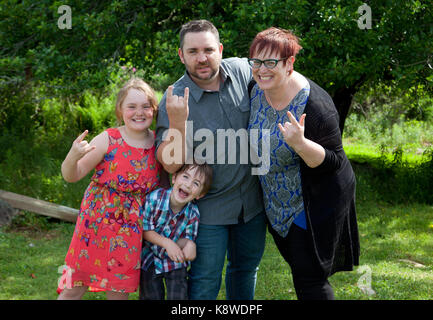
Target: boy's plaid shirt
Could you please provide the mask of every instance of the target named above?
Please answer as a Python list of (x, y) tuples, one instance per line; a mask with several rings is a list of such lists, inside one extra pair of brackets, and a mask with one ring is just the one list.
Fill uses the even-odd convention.
[[(172, 188), (168, 189), (160, 188), (147, 195), (145, 203), (140, 209), (140, 213), (143, 217), (143, 231), (152, 230), (163, 236), (168, 238), (176, 242), (181, 238), (186, 238), (195, 242), (197, 236), (199, 221), (199, 211), (196, 204), (190, 202), (178, 213), (174, 214), (170, 208), (169, 201)], [(144, 240), (142, 254), (142, 269), (147, 270), (153, 263), (155, 268), (155, 273), (158, 274), (189, 266), (189, 261), (182, 263), (177, 263), (171, 260), (168, 256), (165, 249)]]

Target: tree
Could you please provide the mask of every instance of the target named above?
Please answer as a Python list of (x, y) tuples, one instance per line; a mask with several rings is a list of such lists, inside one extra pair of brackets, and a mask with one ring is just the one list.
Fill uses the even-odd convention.
[(114, 63), (129, 63), (144, 70), (147, 77), (151, 78), (158, 74), (168, 74), (174, 79), (182, 73), (183, 67), (177, 56), (178, 34), (181, 25), (192, 19), (202, 18), (211, 20), (220, 31), (225, 56), (247, 56), (249, 45), (256, 33), (270, 26), (276, 26), (292, 30), (300, 37), (303, 48), (298, 57), (295, 68), (327, 90), (333, 98), (340, 115), (340, 129), (344, 129), (344, 122), (354, 96), (361, 87), (375, 86), (378, 82), (387, 82), (402, 88), (410, 88), (420, 83), (431, 93), (433, 85), (432, 66), (433, 48), (433, 10), (430, 1), (413, 0), (396, 3), (390, 0), (376, 1), (367, 1), (372, 13), (372, 29), (360, 29), (357, 24), (361, 16), (358, 9), (364, 2), (347, 0), (281, 0), (277, 1), (215, 0), (205, 3), (201, 1), (145, 1), (68, 1), (72, 14), (72, 29), (60, 29), (57, 24), (60, 15), (57, 10), (63, 3), (59, 1), (3, 0), (0, 9), (0, 100), (7, 106), (8, 95), (30, 81), (43, 84), (47, 94), (78, 95), (85, 89), (102, 90), (109, 81)]
[(313, 1), (298, 0), (296, 1), (269, 1), (256, 2), (252, 4), (244, 3), (238, 5), (229, 19), (224, 19), (223, 28), (231, 32), (226, 48), (241, 48), (233, 54), (246, 52), (248, 40), (253, 38), (256, 32), (271, 26), (276, 26), (293, 30), (300, 38), (303, 47), (295, 64), (295, 68), (322, 86), (332, 96), (340, 115), (340, 127), (342, 132), (353, 97), (360, 88), (374, 86), (383, 81), (407, 90), (421, 83), (431, 94), (433, 86), (433, 9), (429, 1), (368, 1), (372, 16), (371, 29), (360, 29), (357, 22), (362, 16), (357, 9), (363, 5), (363, 1), (337, 1), (325, 0)]

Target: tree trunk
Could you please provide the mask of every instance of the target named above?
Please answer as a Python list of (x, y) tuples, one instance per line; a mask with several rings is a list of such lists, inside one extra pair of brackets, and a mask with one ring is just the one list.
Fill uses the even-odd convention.
[(356, 94), (357, 88), (353, 87), (348, 87), (350, 88), (343, 88), (339, 89), (334, 93), (333, 100), (339, 114), (340, 119), (339, 120), (340, 131), (342, 135), (343, 134), (344, 126), (345, 121), (349, 111), (355, 92)]
[(336, 107), (340, 117), (339, 123), (341, 135), (343, 133), (345, 121), (352, 103), (353, 98), (355, 94), (361, 87), (365, 83), (366, 79), (366, 75), (362, 75), (358, 80), (349, 87), (342, 87), (337, 89), (332, 96), (333, 101)]

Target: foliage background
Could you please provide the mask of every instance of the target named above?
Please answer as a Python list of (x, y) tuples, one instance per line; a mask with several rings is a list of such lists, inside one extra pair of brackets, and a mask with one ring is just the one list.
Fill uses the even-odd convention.
[[(72, 29), (59, 29), (57, 22), (62, 15), (56, 11), (64, 3), (60, 1), (1, 0), (0, 5), (0, 137), (0, 188), (77, 207), (77, 200), (66, 199), (61, 190), (75, 188), (65, 185), (59, 174), (59, 166), (74, 138), (85, 129), (90, 130), (90, 138), (114, 123), (113, 107), (116, 90), (129, 76), (138, 75), (148, 81), (157, 89), (162, 91), (183, 73), (183, 66), (177, 57), (178, 33), (182, 24), (192, 19), (203, 18), (211, 20), (219, 29), (225, 56), (248, 56), (248, 46), (256, 33), (270, 26), (277, 26), (291, 29), (300, 37), (303, 48), (296, 61), (296, 69), (315, 81), (331, 94), (340, 112), (342, 129), (350, 106), (359, 117), (349, 123), (372, 123), (373, 114), (381, 122), (368, 125), (370, 131), (363, 136), (374, 136), (407, 119), (429, 122), (433, 115), (432, 99), (433, 9), (429, 1), (367, 1), (372, 11), (372, 29), (359, 29), (357, 21), (361, 15), (357, 10), (363, 1), (298, 0), (272, 1), (217, 0), (208, 2), (167, 0), (163, 1), (68, 1), (72, 14)], [(352, 125), (349, 134), (355, 132)]]
[[(372, 8), (372, 30), (361, 30), (356, 23), (360, 15), (356, 10), (365, 2), (358, 0), (287, 0), (273, 1), (219, 0), (207, 1), (100, 1), (0, 0), (0, 189), (18, 193), (72, 207), (78, 208), (89, 176), (74, 184), (68, 184), (61, 177), (60, 166), (73, 140), (81, 132), (88, 128), (90, 138), (106, 128), (115, 125), (114, 102), (118, 88), (131, 76), (141, 76), (161, 93), (185, 71), (177, 56), (178, 33), (182, 24), (190, 20), (200, 18), (211, 20), (219, 30), (225, 56), (247, 56), (249, 45), (256, 33), (273, 25), (293, 30), (299, 37), (303, 48), (297, 58), (295, 69), (316, 82), (331, 94), (341, 115), (345, 149), (355, 167), (362, 200), (358, 206), (364, 244), (376, 252), (363, 258), (371, 265), (377, 260), (383, 261), (380, 271), (384, 278), (381, 285), (385, 288), (380, 297), (410, 297), (411, 286), (402, 285), (399, 290), (388, 292), (386, 257), (414, 258), (431, 268), (431, 258), (424, 251), (411, 257), (409, 252), (416, 252), (417, 243), (431, 242), (432, 222), (429, 217), (433, 200), (433, 69), (433, 7), (430, 0), (364, 1)], [(52, 219), (36, 217), (30, 214), (20, 214), (14, 221), (14, 228), (34, 226), (38, 229), (49, 230)], [(72, 8), (72, 26), (71, 30), (58, 28), (58, 8), (65, 3)], [(17, 239), (11, 234), (0, 233), (2, 256)], [(400, 230), (406, 230), (407, 247), (401, 247)], [(60, 226), (60, 235), (70, 234), (70, 227)], [(394, 264), (396, 277), (404, 277)], [(65, 252), (65, 244), (53, 250)], [(279, 270), (282, 266), (266, 261)], [(408, 219), (405, 210), (416, 218)], [(422, 273), (420, 279), (428, 278), (427, 273)], [(387, 234), (380, 229), (386, 224)], [(411, 230), (409, 221), (416, 221)], [(425, 299), (425, 293), (415, 295)], [(7, 268), (15, 268), (16, 261)], [(21, 265), (26, 269), (30, 262)]]

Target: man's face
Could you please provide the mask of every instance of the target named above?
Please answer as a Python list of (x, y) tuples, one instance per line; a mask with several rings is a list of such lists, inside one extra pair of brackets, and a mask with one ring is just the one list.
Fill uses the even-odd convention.
[(183, 64), (184, 64), (192, 79), (198, 86), (203, 87), (214, 83), (218, 80), (220, 63), (221, 63), (223, 47), (221, 43), (218, 43), (214, 35), (210, 32), (190, 32), (185, 35), (184, 40), (183, 48), (179, 48), (178, 53)]

